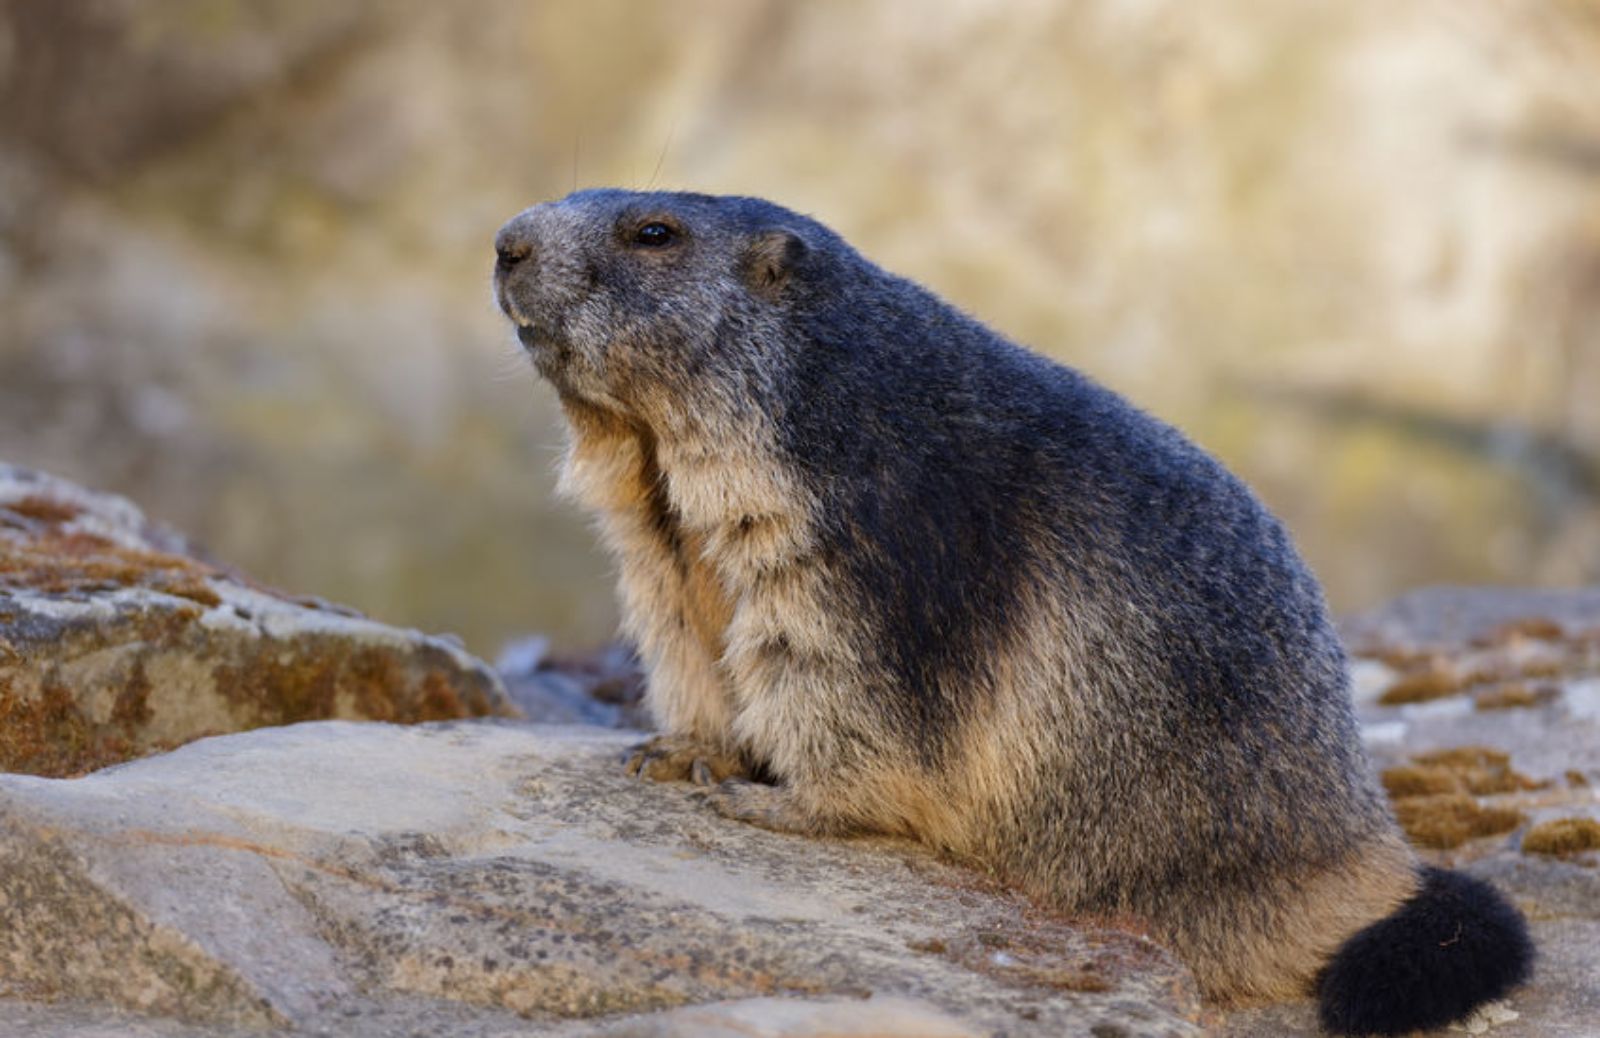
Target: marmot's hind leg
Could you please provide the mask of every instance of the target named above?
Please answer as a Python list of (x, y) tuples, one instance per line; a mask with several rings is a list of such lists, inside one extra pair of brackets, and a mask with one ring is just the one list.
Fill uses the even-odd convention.
[[(740, 779), (719, 781), (706, 792), (705, 799), (714, 810), (726, 817), (773, 831), (810, 836), (843, 835), (850, 830), (840, 820), (820, 815), (808, 809), (793, 791), (783, 785), (772, 785)], [(695, 775), (696, 781), (703, 785), (710, 784), (711, 776), (708, 771)]]

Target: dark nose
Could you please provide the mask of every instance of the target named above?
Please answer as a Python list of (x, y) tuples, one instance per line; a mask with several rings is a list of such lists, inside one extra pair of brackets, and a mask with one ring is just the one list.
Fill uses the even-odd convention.
[(497, 257), (497, 265), (502, 269), (510, 269), (528, 258), (533, 252), (531, 223), (527, 218), (527, 214), (521, 214), (505, 224), (497, 234), (494, 245)]

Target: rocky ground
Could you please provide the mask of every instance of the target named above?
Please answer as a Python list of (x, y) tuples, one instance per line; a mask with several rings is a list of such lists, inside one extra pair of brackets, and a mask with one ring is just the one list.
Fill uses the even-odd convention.
[[(1315, 1035), (1309, 1003), (1227, 1012), (1200, 1003), (1186, 969), (1140, 933), (1049, 915), (969, 869), (895, 840), (806, 840), (731, 824), (703, 808), (692, 789), (625, 778), (618, 759), (637, 735), (639, 682), (624, 651), (563, 660), (534, 639), (509, 648), (495, 674), (448, 642), (265, 590), (144, 521), (130, 504), (16, 469), (0, 471), (0, 771), (0, 1004), (0, 1033), (23, 1036), (377, 1035), (737, 1036)], [(1542, 950), (1535, 982), (1474, 1027), (1507, 1038), (1595, 1035), (1600, 1003), (1600, 593), (1430, 590), (1348, 623), (1364, 731), (1398, 815), (1426, 857), (1496, 881), (1528, 915)]]
[[(1356, 696), (1369, 749), (1404, 827), (1425, 858), (1493, 881), (1511, 896), (1529, 919), (1541, 954), (1532, 984), (1509, 1001), (1517, 1016), (1490, 1028), (1502, 1038), (1588, 1038), (1600, 1033), (1600, 715), (1600, 591), (1536, 592), (1496, 589), (1435, 588), (1414, 593), (1345, 624), (1345, 637), (1355, 657)], [(1234, 1014), (1221, 1033), (1254, 1038), (1315, 1033), (1307, 1013), (1296, 1006)]]
[(475, 1035), (516, 1032), (579, 1035), (714, 1034), (706, 1021), (752, 1012), (749, 999), (776, 1000), (793, 1025), (777, 1033), (1058, 1034), (1098, 1025), (1105, 1034), (1194, 1035), (1199, 1006), (1184, 970), (1150, 941), (1122, 931), (1079, 928), (1040, 913), (975, 875), (890, 842), (822, 843), (724, 823), (699, 805), (687, 787), (638, 783), (617, 766), (633, 735), (594, 728), (462, 723), (410, 727), (326, 721), (217, 738), (67, 783), (11, 775), (0, 781), (6, 836), (0, 957), (13, 998), (87, 1001), (215, 1029), (292, 1025), (311, 1033)]

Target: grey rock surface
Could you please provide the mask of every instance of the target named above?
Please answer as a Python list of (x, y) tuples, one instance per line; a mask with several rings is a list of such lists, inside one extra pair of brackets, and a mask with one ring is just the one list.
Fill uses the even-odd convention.
[(1544, 618), (1573, 633), (1600, 629), (1600, 588), (1568, 590), (1438, 586), (1418, 589), (1341, 623), (1341, 632), (1354, 653), (1374, 656), (1394, 647), (1456, 649), (1522, 621)]
[(0, 1031), (51, 1035), (54, 1026), (110, 1027), (127, 1011), (171, 1022), (142, 1024), (151, 1036), (287, 1025), (306, 1033), (677, 1035), (871, 1035), (1200, 1034), (1200, 1009), (1185, 969), (1140, 935), (1052, 918), (973, 873), (891, 840), (818, 841), (757, 831), (713, 816), (686, 785), (647, 784), (625, 777), (617, 762), (634, 736), (597, 730), (472, 721), (411, 727), (326, 721), (215, 738), (74, 780), (0, 776), (0, 987), (18, 1002), (0, 1002)]

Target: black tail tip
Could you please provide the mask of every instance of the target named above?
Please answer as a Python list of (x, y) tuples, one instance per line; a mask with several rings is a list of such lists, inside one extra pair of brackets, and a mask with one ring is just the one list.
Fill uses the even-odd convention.
[(1422, 869), (1422, 888), (1395, 912), (1358, 932), (1340, 948), (1316, 981), (1321, 1023), (1326, 1030), (1341, 1035), (1402, 1035), (1415, 1030), (1437, 1028), (1459, 1020), (1484, 1003), (1501, 998), (1528, 978), (1535, 955), (1523, 916), (1492, 887), (1465, 874), (1429, 867)]

